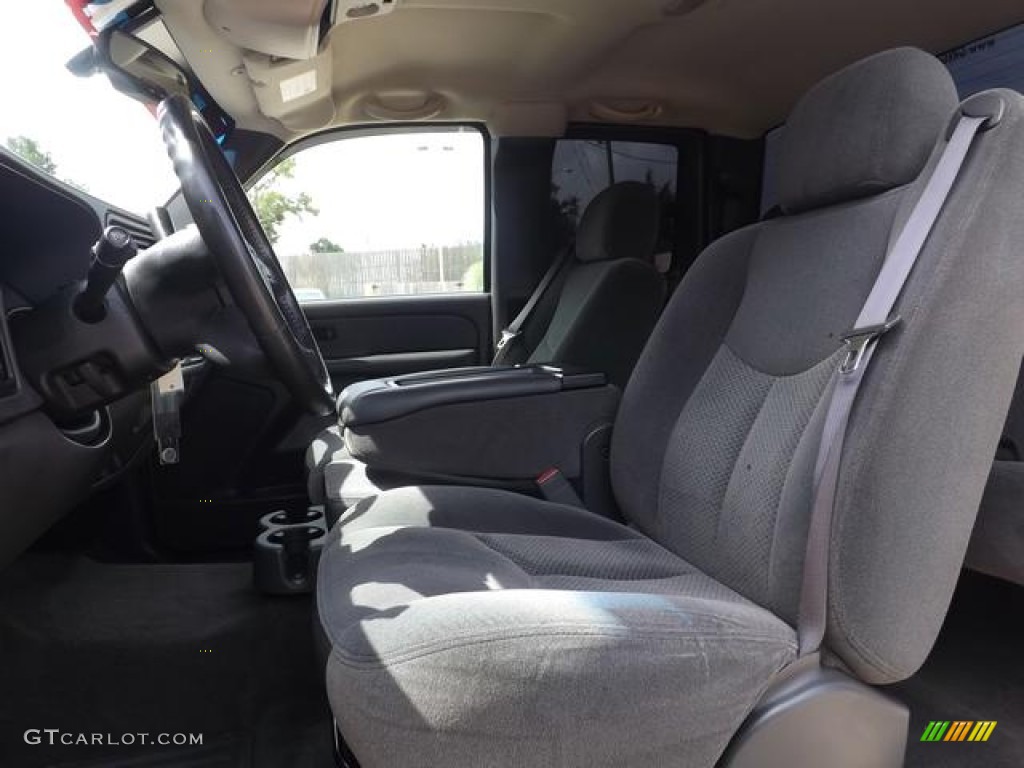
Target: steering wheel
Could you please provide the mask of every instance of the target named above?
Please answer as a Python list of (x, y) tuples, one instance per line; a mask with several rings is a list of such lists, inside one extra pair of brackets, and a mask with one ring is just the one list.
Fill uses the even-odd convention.
[(269, 241), (238, 179), (202, 117), (186, 97), (172, 94), (160, 103), (157, 114), (164, 141), (181, 185), (184, 198), (202, 238), (211, 252), (235, 302), (245, 316), (266, 358), (300, 405), (318, 415), (330, 415), (336, 410), (331, 382), (323, 359), (310, 328)]

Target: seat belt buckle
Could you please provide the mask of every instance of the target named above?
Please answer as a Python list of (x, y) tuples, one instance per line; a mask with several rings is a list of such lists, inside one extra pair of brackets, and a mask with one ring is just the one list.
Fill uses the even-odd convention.
[(847, 346), (847, 353), (839, 369), (841, 374), (846, 375), (852, 374), (859, 370), (869, 349), (873, 347), (881, 337), (898, 325), (901, 320), (900, 315), (893, 315), (885, 323), (855, 329), (843, 335), (842, 340)]
[(571, 484), (557, 468), (550, 468), (539, 475), (535, 481), (542, 496), (547, 501), (581, 508), (585, 507), (583, 502)]
[(501, 331), (501, 337), (496, 346), (496, 351), (501, 351), (506, 347), (520, 335), (520, 332), (506, 329)]

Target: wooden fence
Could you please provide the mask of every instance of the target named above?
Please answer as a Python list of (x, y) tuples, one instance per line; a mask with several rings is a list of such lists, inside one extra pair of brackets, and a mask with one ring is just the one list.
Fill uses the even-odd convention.
[(424, 246), (418, 249), (387, 250), (362, 252), (308, 253), (282, 257), (282, 266), (293, 288), (305, 295), (308, 301), (318, 291), (326, 299), (453, 292), (483, 291), (483, 248), (481, 243), (466, 243), (453, 246)]

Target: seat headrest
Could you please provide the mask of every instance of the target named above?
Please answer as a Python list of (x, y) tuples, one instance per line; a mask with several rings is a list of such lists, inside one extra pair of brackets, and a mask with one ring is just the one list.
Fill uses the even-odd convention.
[(835, 73), (810, 90), (795, 107), (785, 127), (779, 159), (779, 202), (784, 213), (794, 213), (876, 194), (911, 182), (922, 172), (933, 149), (959, 103), (956, 87), (945, 66), (936, 58), (915, 48), (899, 48), (875, 55)]
[(620, 182), (608, 187), (595, 197), (586, 208), (578, 227), (576, 239), (576, 256), (579, 261), (588, 262), (628, 258), (651, 259), (658, 238), (659, 220), (659, 210), (657, 193), (651, 185), (638, 182)]

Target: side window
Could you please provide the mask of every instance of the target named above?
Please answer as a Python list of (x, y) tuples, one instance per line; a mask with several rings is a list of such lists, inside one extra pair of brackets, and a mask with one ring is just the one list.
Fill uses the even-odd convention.
[(484, 291), (485, 171), (485, 142), (477, 130), (457, 128), (341, 138), (302, 149), (281, 162), (249, 188), (250, 198), (300, 302), (400, 295)]
[(661, 210), (660, 232), (656, 252), (664, 259), (670, 259), (675, 245), (677, 179), (678, 175), (678, 149), (673, 145), (639, 142), (565, 139), (557, 141), (552, 164), (552, 201), (558, 220), (559, 237), (562, 243), (567, 243), (575, 231), (582, 213), (597, 194), (614, 183), (625, 181), (638, 181), (652, 185), (658, 193)]

